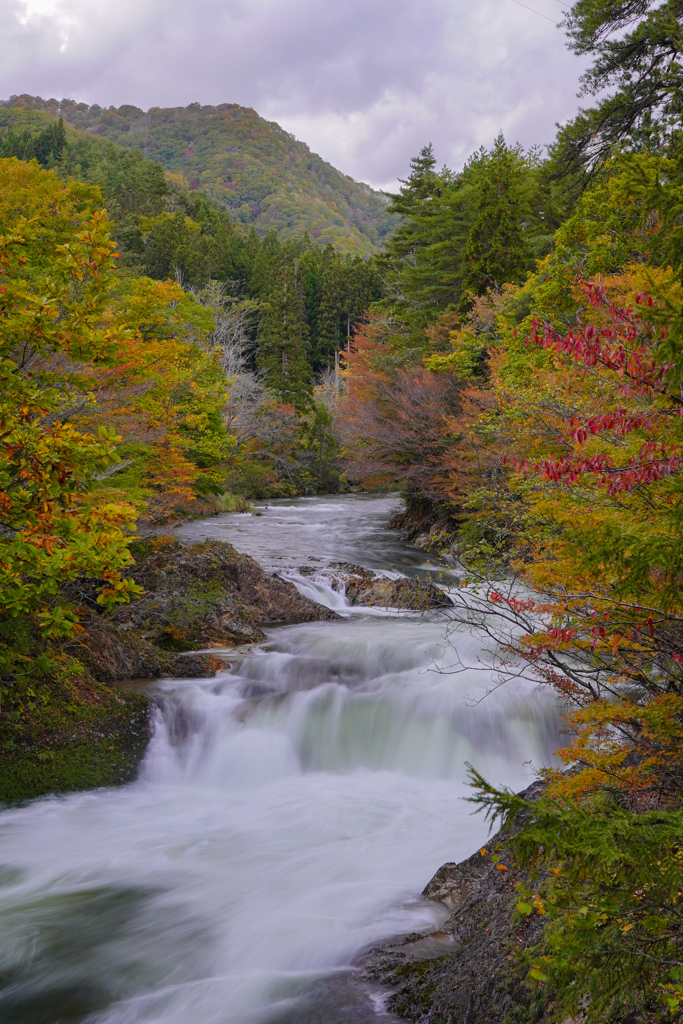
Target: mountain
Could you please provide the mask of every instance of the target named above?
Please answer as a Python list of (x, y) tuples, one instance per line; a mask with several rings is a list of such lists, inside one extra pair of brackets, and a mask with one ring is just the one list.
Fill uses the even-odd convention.
[(381, 193), (340, 173), (279, 125), (261, 118), (253, 109), (229, 103), (207, 107), (195, 102), (186, 107), (140, 109), (132, 105), (104, 108), (67, 99), (60, 101), (22, 95), (0, 102), (0, 126), (20, 126), (29, 110), (61, 117), (81, 133), (111, 141), (161, 164), (166, 170), (183, 176), (191, 190), (200, 189), (230, 211), (233, 219), (254, 227), (261, 236), (273, 229), (281, 239), (304, 229), (321, 244), (332, 243), (338, 250), (365, 255), (380, 248), (396, 224), (396, 217), (387, 212), (388, 199)]

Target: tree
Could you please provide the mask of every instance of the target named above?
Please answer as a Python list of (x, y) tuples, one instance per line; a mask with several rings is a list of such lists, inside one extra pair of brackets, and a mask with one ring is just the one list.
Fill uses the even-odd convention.
[(0, 320), (2, 327), (0, 346), (0, 518), (0, 583), (5, 617), (29, 616), (47, 636), (69, 635), (75, 628), (76, 614), (58, 600), (61, 586), (81, 574), (98, 580), (98, 602), (107, 605), (128, 599), (138, 589), (121, 575), (130, 562), (127, 532), (134, 520), (134, 509), (126, 503), (93, 501), (89, 493), (96, 479), (118, 460), (115, 432), (103, 425), (96, 435), (81, 432), (62, 420), (61, 410), (86, 385), (78, 371), (79, 361), (103, 365), (115, 361), (121, 336), (106, 326), (104, 313), (114, 265), (109, 222), (95, 206), (97, 193), (72, 183), (62, 184), (55, 174), (13, 159), (1, 161), (0, 256)]
[(210, 341), (216, 322), (214, 311), (173, 282), (137, 278), (124, 281), (111, 300), (106, 313), (111, 324), (120, 324), (124, 334), (116, 367), (99, 368), (93, 375), (93, 406), (76, 415), (76, 422), (95, 430), (101, 422), (117, 427), (121, 462), (100, 482), (100, 492), (122, 496), (134, 503), (141, 518), (158, 522), (178, 517), (203, 495), (220, 492), (232, 440), (225, 431), (224, 412), (230, 385), (219, 352)]
[(26, 130), (20, 133), (10, 130), (0, 142), (0, 158), (15, 157), (24, 160), (36, 159), (43, 167), (53, 167), (58, 161), (67, 144), (67, 138), (63, 120), (61, 116), (56, 123), (48, 125), (43, 131), (33, 134)]
[(383, 326), (380, 317), (371, 314), (368, 323), (354, 336), (354, 352), (350, 355), (347, 389), (340, 408), (340, 430), (347, 460), (347, 472), (352, 479), (360, 480), (372, 487), (400, 486), (406, 492), (413, 492), (428, 502), (438, 503), (444, 501), (451, 490), (454, 450), (459, 449), (467, 433), (467, 421), (478, 396), (453, 375), (432, 373), (421, 366), (396, 366), (383, 343)]
[(613, 91), (594, 108), (583, 111), (559, 133), (555, 155), (566, 169), (593, 173), (603, 164), (617, 145), (623, 142), (636, 149), (661, 147), (678, 135), (683, 101), (683, 37), (681, 25), (683, 5), (680, 0), (666, 0), (662, 4), (651, 0), (578, 0), (571, 8), (564, 21), (574, 53), (594, 56), (593, 66), (582, 76), (583, 94), (602, 95), (607, 88)]
[(507, 147), (502, 135), (497, 138), (491, 151), (481, 150), (474, 154), (460, 173), (454, 174), (445, 168), (436, 174), (430, 150), (423, 152), (398, 199), (407, 219), (388, 243), (386, 254), (377, 261), (385, 276), (385, 296), (376, 307), (405, 324), (405, 340), (399, 342), (401, 331), (396, 331), (397, 342), (411, 360), (424, 346), (425, 331), (439, 315), (449, 310), (465, 311), (472, 296), (510, 282), (521, 282), (538, 258), (544, 256), (551, 247), (552, 218), (549, 214), (550, 198), (540, 187), (540, 162), (535, 150), (525, 155), (519, 147)]
[(489, 287), (500, 288), (506, 283), (521, 283), (527, 272), (533, 268), (535, 252), (533, 242), (534, 229), (538, 234), (539, 218), (538, 180), (532, 161), (525, 157), (519, 146), (510, 149), (500, 133), (490, 153), (482, 157), (473, 176), (471, 203), (475, 211), (462, 256), (465, 267), (462, 277), (462, 287), (480, 295)]
[(270, 286), (259, 328), (259, 344), (257, 352), (257, 364), (267, 375), (269, 386), (282, 403), (288, 403), (301, 410), (305, 409), (310, 405), (312, 390), (311, 369), (308, 357), (309, 328), (306, 317), (306, 298), (299, 270), (298, 253), (286, 247), (281, 257), (272, 268)]

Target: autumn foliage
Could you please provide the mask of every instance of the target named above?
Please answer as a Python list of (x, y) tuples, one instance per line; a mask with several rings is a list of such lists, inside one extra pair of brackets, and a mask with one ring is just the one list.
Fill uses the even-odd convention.
[(667, 263), (680, 225), (670, 212), (681, 199), (672, 166), (665, 189), (649, 156), (616, 167), (613, 178), (596, 184), (556, 234), (556, 248), (521, 285), (498, 287), (432, 319), (419, 350), (400, 329), (401, 308), (375, 310), (350, 360), (345, 430), (356, 477), (380, 485), (401, 485), (410, 506), (426, 498), (449, 523), (443, 553), (458, 562), (467, 586), (459, 599), (455, 619), (488, 634), (502, 681), (522, 674), (552, 689), (565, 707), (567, 739), (558, 756), (570, 770), (544, 770), (545, 795), (532, 805), (473, 773), (476, 801), (492, 815), (516, 824), (511, 850), (532, 879), (532, 887), (520, 892), (519, 915), (540, 914), (546, 921), (543, 942), (526, 955), (528, 979), (545, 1000), (549, 1019), (626, 1020), (625, 1000), (651, 1020), (683, 1008), (683, 931), (679, 910), (683, 873), (680, 846), (683, 809), (683, 308), (680, 266)]
[(485, 393), (451, 375), (433, 373), (421, 364), (395, 365), (385, 342), (386, 329), (380, 314), (372, 314), (355, 335), (353, 349), (347, 356), (346, 391), (339, 414), (340, 429), (346, 455), (345, 464), (347, 475), (371, 488), (397, 486), (433, 503), (458, 501), (469, 482), (467, 461), (472, 458), (473, 448), (468, 426), (487, 404)]
[[(82, 204), (82, 190), (50, 181), (47, 188), (43, 172), (14, 160), (4, 163), (2, 193), (19, 207), (0, 239), (0, 324), (0, 443), (2, 447), (0, 511), (3, 532), (0, 542), (0, 584), (6, 616), (34, 615), (46, 634), (60, 635), (73, 629), (74, 615), (56, 599), (62, 582), (84, 573), (101, 580), (98, 600), (104, 604), (126, 599), (136, 590), (121, 574), (130, 561), (125, 534), (134, 519), (134, 509), (127, 503), (91, 500), (89, 484), (118, 460), (115, 432), (102, 424), (95, 434), (82, 432), (60, 415), (67, 390), (72, 401), (82, 385), (76, 366), (83, 360), (103, 365), (115, 358), (118, 337), (103, 321), (113, 261), (106, 218)], [(72, 369), (70, 380), (55, 372), (54, 359), (64, 359)]]

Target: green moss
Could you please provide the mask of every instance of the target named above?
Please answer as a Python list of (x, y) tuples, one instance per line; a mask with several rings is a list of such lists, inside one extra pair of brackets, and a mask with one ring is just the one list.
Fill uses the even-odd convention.
[(133, 778), (148, 740), (149, 728), (149, 703), (143, 695), (99, 683), (88, 674), (79, 660), (59, 647), (43, 643), (23, 622), (0, 619), (0, 802), (15, 802), (54, 792), (64, 792), (122, 783)]
[(119, 785), (133, 780), (148, 739), (148, 701), (140, 695), (126, 692), (123, 707), (117, 716), (103, 716), (98, 724), (103, 731), (98, 734), (94, 728), (75, 740), (61, 743), (55, 741), (1, 749), (2, 771), (0, 775), (0, 802), (17, 802), (56, 792), (70, 792), (99, 787)]
[(428, 983), (436, 970), (438, 977), (438, 968), (448, 960), (448, 955), (419, 961), (411, 961), (400, 966), (394, 973), (395, 980), (403, 982), (401, 989), (390, 997), (388, 1004), (390, 1010), (411, 1020), (423, 1019), (429, 1014), (434, 1002), (434, 997), (438, 988), (438, 981)]

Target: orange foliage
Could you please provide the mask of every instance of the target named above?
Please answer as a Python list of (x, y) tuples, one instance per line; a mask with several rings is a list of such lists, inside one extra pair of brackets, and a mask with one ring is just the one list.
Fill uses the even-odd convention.
[(471, 446), (467, 423), (486, 403), (483, 393), (463, 384), (451, 375), (434, 374), (421, 365), (394, 365), (390, 348), (384, 344), (384, 330), (381, 321), (371, 314), (367, 323), (355, 334), (353, 350), (348, 357), (347, 392), (342, 403), (340, 422), (349, 476), (373, 487), (396, 487), (417, 492), (435, 502), (442, 501), (459, 487), (459, 475), (464, 469), (462, 450)]

